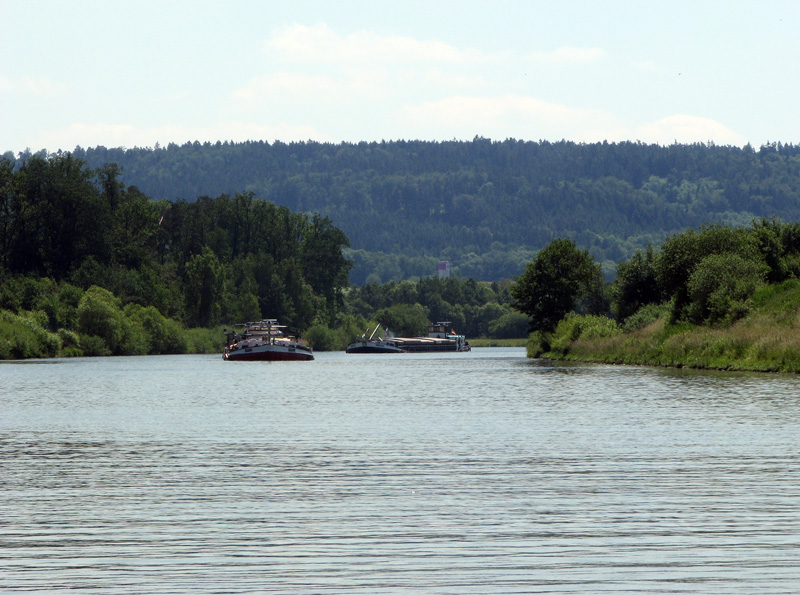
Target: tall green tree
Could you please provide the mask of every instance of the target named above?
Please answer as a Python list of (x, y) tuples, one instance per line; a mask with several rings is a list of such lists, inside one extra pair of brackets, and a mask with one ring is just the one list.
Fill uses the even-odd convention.
[(329, 322), (342, 305), (342, 289), (348, 285), (348, 274), (352, 263), (345, 259), (342, 249), (349, 246), (349, 240), (342, 231), (335, 227), (328, 218), (315, 213), (304, 230), (301, 246), (303, 276), (315, 293), (322, 295), (326, 301)]
[(186, 287), (185, 291), (186, 299), (187, 322), (192, 326), (209, 326), (217, 321), (220, 305), (219, 301), (223, 290), (223, 268), (217, 257), (210, 248), (204, 247), (201, 253), (190, 258), (186, 265)]
[(618, 321), (622, 322), (645, 305), (659, 303), (665, 299), (657, 276), (655, 266), (655, 254), (652, 246), (648, 244), (645, 251), (637, 250), (630, 260), (620, 263), (617, 268), (617, 275), (612, 290), (615, 313)]
[(596, 263), (586, 250), (579, 250), (572, 240), (562, 238), (551, 241), (527, 266), (523, 274), (517, 278), (511, 288), (515, 308), (530, 317), (530, 330), (546, 333), (552, 332), (563, 317), (574, 309), (578, 299), (589, 295), (598, 285), (602, 277), (600, 265)]
[(17, 200), (14, 241), (9, 250), (9, 266), (13, 272), (43, 274), (62, 280), (88, 256), (94, 256), (99, 260), (106, 260), (109, 254), (106, 235), (111, 219), (111, 208), (95, 184), (94, 173), (87, 169), (84, 162), (68, 153), (49, 157), (35, 156), (24, 162), (17, 173)]
[(12, 247), (15, 243), (18, 233), (20, 203), (16, 187), (17, 182), (14, 172), (14, 162), (2, 156), (0, 160), (0, 269), (8, 268)]

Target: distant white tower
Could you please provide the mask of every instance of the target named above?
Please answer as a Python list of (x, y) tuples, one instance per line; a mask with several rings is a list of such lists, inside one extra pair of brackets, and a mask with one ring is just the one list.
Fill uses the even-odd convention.
[(440, 261), (438, 264), (438, 276), (441, 280), (441, 278), (449, 278), (450, 274), (450, 263), (447, 261)]

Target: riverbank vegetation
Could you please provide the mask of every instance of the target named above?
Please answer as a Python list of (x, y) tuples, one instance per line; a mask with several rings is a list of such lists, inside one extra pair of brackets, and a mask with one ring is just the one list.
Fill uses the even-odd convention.
[(220, 352), (224, 340), (222, 327), (202, 328), (187, 328), (178, 321), (165, 317), (154, 306), (143, 306), (133, 302), (123, 305), (122, 300), (107, 290), (94, 285), (85, 290), (66, 282), (57, 283), (48, 278), (15, 277), (1, 282), (0, 302), (5, 305), (0, 311), (0, 359), (18, 359), (83, 356), (170, 354)]
[[(396, 142), (349, 145), (260, 143), (172, 146), (165, 148), (3, 156), (0, 165), (0, 357), (193, 352), (221, 349), (221, 327), (266, 316), (280, 319), (292, 332), (305, 334), (315, 349), (339, 349), (377, 323), (399, 334), (420, 335), (429, 321), (448, 320), (470, 338), (510, 339), (535, 329), (530, 353), (575, 358), (590, 340), (620, 342), (660, 323), (665, 341), (687, 329), (726, 333), (756, 319), (764, 292), (800, 278), (800, 232), (797, 225), (771, 216), (800, 220), (800, 147), (770, 144), (759, 149), (709, 146), (498, 142), (477, 138), (471, 143)], [(445, 280), (429, 276), (440, 258), (452, 261), (454, 277)], [(150, 186), (161, 179), (156, 201), (136, 186), (123, 183), (123, 167), (128, 178)], [(221, 182), (239, 187), (211, 198)], [(688, 357), (668, 365), (693, 365)], [(85, 162), (102, 157), (102, 166)]]
[(294, 212), (245, 192), (187, 202), (154, 201), (134, 187), (123, 187), (114, 164), (94, 171), (68, 153), (46, 157), (32, 156), (19, 166), (9, 159), (0, 159), (0, 359), (88, 355), (121, 355), (216, 352), (223, 348), (223, 327), (267, 316), (282, 321), (291, 332), (303, 334), (316, 350), (342, 349), (378, 322), (398, 333), (424, 334), (429, 320), (452, 320), (461, 333), (499, 338), (525, 335), (526, 318), (510, 307), (509, 283), (479, 283), (472, 280), (427, 278), (349, 288), (348, 273), (352, 264), (343, 254), (350, 240), (324, 216)]
[[(527, 343), (529, 356), (582, 361), (737, 370), (800, 372), (800, 225), (772, 219), (759, 219), (746, 229), (715, 225), (687, 231), (668, 238), (659, 249), (649, 247), (619, 265), (617, 280), (608, 289), (609, 312), (576, 312), (580, 297), (587, 294), (576, 288), (571, 295), (572, 307), (554, 324), (539, 324)], [(524, 291), (523, 276), (512, 289), (517, 292)]]
[(334, 324), (343, 310), (343, 293), (351, 264), (342, 254), (349, 241), (325, 216), (297, 213), (258, 199), (248, 192), (186, 202), (153, 201), (134, 187), (124, 188), (114, 164), (94, 171), (68, 153), (46, 157), (32, 156), (18, 167), (9, 159), (0, 160), (0, 358), (46, 357), (56, 355), (114, 355), (198, 352), (221, 349), (222, 325), (260, 318), (262, 314), (277, 318), (297, 332), (316, 324)]

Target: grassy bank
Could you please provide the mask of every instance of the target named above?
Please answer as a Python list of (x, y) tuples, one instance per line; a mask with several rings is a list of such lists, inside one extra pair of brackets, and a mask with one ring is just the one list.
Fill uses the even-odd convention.
[(800, 373), (800, 280), (791, 280), (781, 284), (765, 287), (752, 297), (749, 314), (733, 324), (723, 327), (711, 327), (686, 324), (669, 324), (665, 307), (655, 320), (635, 330), (625, 330), (612, 321), (601, 317), (572, 315), (562, 320), (555, 332), (544, 340), (534, 334), (527, 343), (528, 356), (578, 361), (731, 370)]

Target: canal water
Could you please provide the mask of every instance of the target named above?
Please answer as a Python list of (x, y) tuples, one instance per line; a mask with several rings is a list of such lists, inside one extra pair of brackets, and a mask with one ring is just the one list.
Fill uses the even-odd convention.
[(0, 364), (0, 593), (320, 593), (324, 594), (601, 593), (797, 593), (800, 589), (800, 377), (719, 373), (527, 361), (522, 349), (486, 348), (463, 354), (354, 355), (318, 352), (316, 362), (223, 362), (220, 356), (93, 358)]

